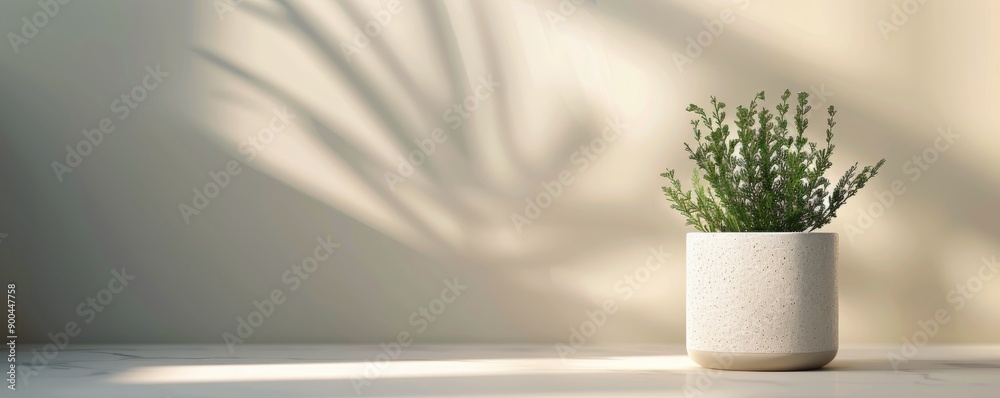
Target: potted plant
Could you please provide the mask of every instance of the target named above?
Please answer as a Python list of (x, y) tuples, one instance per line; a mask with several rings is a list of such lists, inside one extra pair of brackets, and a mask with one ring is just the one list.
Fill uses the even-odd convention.
[[(692, 178), (693, 190), (684, 190), (672, 169), (662, 174), (670, 183), (662, 188), (669, 202), (699, 232), (686, 235), (686, 345), (689, 356), (703, 367), (736, 370), (799, 370), (819, 368), (831, 362), (838, 350), (838, 325), (836, 269), (838, 254), (838, 234), (813, 232), (829, 223), (839, 208), (876, 174), (886, 160), (859, 169), (856, 163), (834, 184), (824, 176), (831, 165), (835, 107), (829, 106), (825, 145), (821, 147), (803, 134), (809, 125), (807, 116), (811, 109), (806, 92), (798, 94), (793, 119), (788, 120), (790, 91), (786, 90), (773, 113), (757, 103), (766, 101), (764, 92), (759, 92), (747, 107), (737, 107), (734, 132), (726, 122), (725, 104), (711, 97), (711, 114), (693, 104), (686, 109), (699, 117), (692, 120), (695, 144), (684, 146), (696, 166)], [(789, 122), (794, 123), (794, 132), (789, 130)]]

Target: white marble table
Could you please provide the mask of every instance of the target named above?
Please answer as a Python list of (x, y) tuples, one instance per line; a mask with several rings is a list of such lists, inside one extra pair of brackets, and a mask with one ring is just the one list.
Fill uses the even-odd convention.
[[(111, 346), (73, 346), (61, 351), (45, 368), (34, 367), (38, 374), (19, 381), (16, 397), (202, 397), (223, 396), (246, 397), (313, 397), (358, 396), (387, 397), (739, 397), (1000, 397), (1000, 346), (929, 346), (921, 348), (895, 371), (886, 355), (901, 347), (843, 347), (834, 362), (820, 371), (776, 373), (708, 371), (688, 361), (682, 346), (587, 347), (566, 358), (560, 358), (554, 346), (417, 346), (403, 348), (395, 360), (378, 362), (388, 356), (377, 346), (256, 345), (238, 346), (233, 354), (221, 345), (185, 346)], [(32, 351), (41, 347), (19, 347), (21, 363), (29, 363)]]

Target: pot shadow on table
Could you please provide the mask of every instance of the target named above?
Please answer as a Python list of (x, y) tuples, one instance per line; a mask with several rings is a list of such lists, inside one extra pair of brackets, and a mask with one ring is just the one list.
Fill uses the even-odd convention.
[(850, 359), (836, 360), (816, 371), (875, 371), (879, 372), (896, 371), (901, 372), (924, 371), (959, 370), (978, 369), (1000, 369), (1000, 358), (992, 359), (966, 360), (940, 359), (914, 359), (894, 362), (888, 359)]

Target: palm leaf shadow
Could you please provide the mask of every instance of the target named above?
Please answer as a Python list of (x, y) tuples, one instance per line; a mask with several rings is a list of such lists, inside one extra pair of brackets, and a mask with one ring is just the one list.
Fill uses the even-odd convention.
[[(414, 216), (410, 210), (402, 204), (398, 196), (389, 191), (388, 187), (372, 181), (379, 181), (381, 177), (379, 173), (387, 165), (378, 165), (374, 163), (372, 154), (342, 138), (334, 132), (341, 129), (330, 126), (304, 104), (288, 93), (262, 78), (203, 49), (196, 48), (192, 50), (199, 56), (236, 76), (249, 82), (255, 87), (292, 108), (308, 123), (311, 131), (327, 144), (328, 149), (347, 164), (350, 169), (358, 175), (366, 177), (362, 179), (371, 191), (377, 194), (380, 199), (437, 244), (444, 244), (439, 235), (430, 229), (428, 225)], [(465, 207), (448, 196), (433, 192), (429, 193), (442, 202), (453, 204), (459, 211)]]

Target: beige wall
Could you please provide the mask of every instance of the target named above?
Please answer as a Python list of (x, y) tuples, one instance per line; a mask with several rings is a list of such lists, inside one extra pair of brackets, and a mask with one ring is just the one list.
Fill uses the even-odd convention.
[[(276, 289), (285, 299), (246, 342), (383, 342), (409, 330), (417, 342), (567, 342), (572, 331), (611, 299), (617, 309), (587, 343), (682, 342), (684, 338), (684, 234), (690, 230), (661, 196), (659, 172), (668, 167), (691, 170), (681, 144), (691, 138), (685, 106), (714, 95), (736, 107), (764, 89), (775, 99), (783, 88), (821, 93), (816, 106), (839, 108), (834, 169), (887, 158), (885, 170), (823, 230), (841, 233), (840, 305), (842, 343), (897, 343), (919, 330), (918, 322), (945, 310), (949, 320), (932, 339), (936, 343), (999, 343), (1000, 279), (985, 271), (978, 277), (982, 258), (1000, 255), (1000, 137), (995, 113), (1000, 105), (1000, 6), (992, 1), (929, 2), (892, 17), (903, 1), (580, 1), (434, 1), (246, 2), (220, 17), (212, 2), (70, 2), (21, 47), (0, 46), (0, 230), (3, 275), (20, 283), (24, 326), (35, 341), (73, 321), (83, 324), (76, 342), (222, 342), (224, 336)], [(60, 183), (51, 166), (107, 116), (117, 128)], [(233, 159), (241, 170), (201, 212), (186, 219), (179, 208)], [(111, 102), (141, 84), (148, 66), (157, 65), (169, 75), (123, 121)], [(137, 277), (89, 322), (76, 309), (103, 289), (121, 266)], [(391, 190), (385, 172), (399, 172), (397, 158), (417, 149), (437, 137), (429, 159)], [(341, 245), (304, 280), (290, 267), (315, 253), (316, 238), (329, 235)], [(37, 4), (0, 5), (0, 33), (19, 32)], [(286, 108), (294, 116), (271, 143), (251, 151), (244, 141), (270, 124), (284, 126), (273, 110)], [(559, 192), (531, 223), (515, 225), (512, 214), (525, 215), (525, 201), (547, 191)], [(906, 191), (869, 223), (859, 219), (897, 179)], [(348, 44), (374, 13), (388, 21), (364, 47)], [(434, 302), (454, 277), (467, 288), (452, 303)], [(961, 136), (945, 151), (932, 150), (941, 128)], [(464, 118), (452, 108), (478, 91), (477, 109)], [(954, 288), (971, 280), (980, 290), (960, 299)], [(925, 170), (914, 167), (913, 156), (936, 158)], [(419, 309), (431, 305), (443, 312), (431, 321)], [(609, 118), (625, 125), (620, 132), (607, 128)], [(661, 247), (666, 256), (662, 268), (653, 253)], [(490, 75), (500, 86), (479, 88)], [(688, 49), (700, 34), (706, 47)], [(601, 153), (576, 152), (588, 143)]]

